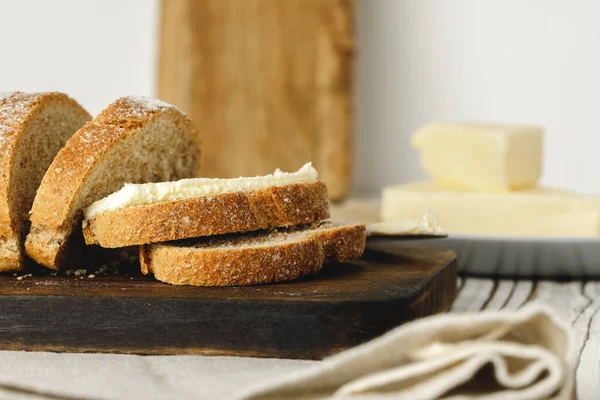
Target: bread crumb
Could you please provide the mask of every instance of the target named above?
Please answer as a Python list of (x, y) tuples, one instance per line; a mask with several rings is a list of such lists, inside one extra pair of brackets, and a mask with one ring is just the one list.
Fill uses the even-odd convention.
[(87, 270), (85, 269), (78, 269), (74, 271), (74, 275), (77, 276), (81, 276), (87, 274)]
[(68, 276), (72, 275), (73, 274), (73, 270), (71, 269), (69, 269), (65, 271), (65, 275)]
[(89, 276), (88, 274), (88, 278), (92, 279), (96, 277), (94, 274), (90, 274)]
[(27, 274), (20, 276), (17, 277), (17, 280), (21, 280), (29, 277), (32, 277), (32, 274), (30, 273), (28, 274)]

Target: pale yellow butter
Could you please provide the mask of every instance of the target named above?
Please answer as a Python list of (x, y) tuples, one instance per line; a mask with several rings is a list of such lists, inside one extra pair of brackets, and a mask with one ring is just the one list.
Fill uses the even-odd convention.
[(542, 173), (543, 139), (543, 128), (534, 126), (469, 123), (440, 123), (427, 125), (418, 131), (412, 138), (412, 145), (419, 150), (422, 168), (435, 180), (452, 187), (478, 191), (495, 192), (503, 192), (535, 186)]
[(262, 189), (273, 186), (280, 186), (297, 183), (314, 182), (318, 180), (318, 174), (310, 162), (295, 172), (289, 173), (283, 172), (278, 169), (272, 174), (263, 176), (233, 178), (229, 179), (209, 178), (201, 178), (183, 179), (178, 181), (141, 184), (125, 184), (122, 189), (102, 199), (95, 202), (85, 210), (85, 219), (92, 219), (96, 215), (104, 212), (128, 207), (180, 200), (196, 197), (214, 195), (239, 191), (249, 191)]
[(429, 210), (435, 210), (439, 216), (439, 224), (446, 232), (451, 233), (498, 235), (594, 237), (600, 236), (600, 199), (582, 197), (555, 189), (542, 188), (508, 193), (487, 193), (467, 192), (445, 188), (433, 182), (421, 182), (413, 184), (385, 187), (382, 193), (382, 220), (387, 221), (408, 218), (422, 215)]

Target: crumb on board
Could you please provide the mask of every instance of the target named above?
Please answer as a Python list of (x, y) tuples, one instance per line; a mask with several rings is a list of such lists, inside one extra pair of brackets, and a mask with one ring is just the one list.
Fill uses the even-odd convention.
[(91, 268), (73, 268), (62, 271), (53, 271), (38, 269), (34, 270), (30, 273), (25, 274), (24, 272), (18, 273), (12, 273), (13, 277), (20, 281), (27, 278), (34, 277), (59, 277), (61, 276), (84, 279), (86, 278), (91, 279), (97, 278), (99, 276), (105, 276), (111, 274), (116, 274), (124, 276), (129, 276), (128, 269), (129, 267), (125, 261), (113, 260), (107, 263)]

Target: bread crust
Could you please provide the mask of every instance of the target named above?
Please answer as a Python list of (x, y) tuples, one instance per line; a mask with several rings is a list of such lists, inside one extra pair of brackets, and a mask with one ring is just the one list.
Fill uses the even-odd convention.
[[(22, 232), (22, 227), (24, 223), (11, 206), (11, 192), (15, 190), (14, 186), (22, 183), (13, 181), (13, 171), (20, 166), (15, 165), (15, 159), (25, 133), (31, 120), (37, 117), (49, 105), (63, 106), (71, 111), (83, 121), (91, 119), (90, 115), (74, 100), (65, 94), (56, 92), (34, 93), (13, 92), (0, 95), (0, 234), (0, 271), (5, 272), (23, 270), (23, 243), (24, 235), (28, 232)], [(32, 153), (30, 157), (36, 157)]]
[(325, 184), (318, 182), (292, 184), (281, 186), (274, 186), (259, 190), (244, 192), (235, 192), (204, 196), (182, 200), (124, 208), (99, 214), (94, 218), (84, 222), (83, 232), (87, 244), (98, 244), (103, 247), (114, 248), (238, 232), (244, 232), (270, 228), (312, 223), (329, 218), (329, 204), (327, 190)]
[[(81, 201), (84, 186), (105, 156), (117, 146), (132, 137), (155, 121), (169, 120), (175, 127), (188, 133), (191, 144), (186, 157), (191, 157), (194, 170), (190, 173), (176, 175), (171, 177), (177, 179), (195, 176), (199, 162), (199, 141), (197, 132), (188, 117), (175, 107), (159, 101), (151, 105), (147, 105), (131, 97), (123, 97), (112, 103), (96, 117), (75, 133), (57, 155), (43, 178), (32, 207), (31, 216), (32, 227), (25, 244), (27, 254), (37, 262), (52, 269), (60, 270), (68, 243), (68, 238), (81, 219)], [(164, 180), (165, 176), (153, 175), (151, 179), (142, 179), (141, 175), (133, 183)], [(144, 168), (144, 160), (139, 160), (134, 169)], [(160, 150), (148, 156), (161, 157)]]
[[(305, 235), (294, 237), (267, 245), (251, 244), (244, 246), (194, 248), (193, 244), (181, 243), (165, 243), (140, 246), (140, 263), (143, 274), (153, 273), (156, 279), (173, 285), (223, 286), (251, 285), (293, 280), (305, 275), (318, 272), (324, 263), (344, 261), (359, 258), (363, 254), (366, 241), (366, 225), (344, 225), (325, 228), (310, 229)], [(273, 233), (262, 233), (266, 240)]]

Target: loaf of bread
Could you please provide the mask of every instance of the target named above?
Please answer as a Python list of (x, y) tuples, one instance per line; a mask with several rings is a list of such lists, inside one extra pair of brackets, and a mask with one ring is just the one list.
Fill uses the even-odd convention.
[(175, 285), (220, 286), (260, 284), (291, 280), (319, 271), (325, 263), (339, 263), (361, 257), (366, 241), (366, 225), (343, 225), (323, 221), (330, 217), (327, 189), (310, 163), (293, 173), (277, 171), (271, 175), (229, 179), (195, 178), (199, 169), (200, 147), (199, 135), (188, 117), (176, 107), (158, 100), (138, 97), (124, 97), (115, 101), (89, 122), (90, 116), (68, 96), (55, 93), (31, 95), (18, 94), (0, 94), (0, 129), (5, 137), (0, 143), (6, 157), (0, 159), (0, 218), (5, 218), (0, 230), (0, 271), (21, 269), (23, 262), (23, 240), (26, 234), (25, 253), (38, 263), (55, 270), (92, 262), (98, 249), (138, 246), (142, 273), (153, 273), (158, 280)]

